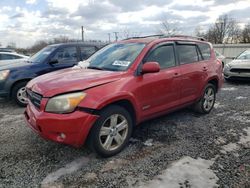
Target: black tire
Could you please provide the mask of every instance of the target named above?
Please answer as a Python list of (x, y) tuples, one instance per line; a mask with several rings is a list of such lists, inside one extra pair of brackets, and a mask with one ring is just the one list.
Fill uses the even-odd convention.
[[(215, 101), (216, 101), (216, 89), (214, 85), (209, 83), (206, 87), (205, 86), (204, 92), (200, 100), (194, 104), (194, 111), (195, 111), (202, 114), (207, 114), (213, 109)], [(214, 102), (210, 103), (209, 108), (204, 107), (207, 105), (204, 104), (206, 99), (205, 100), (206, 93), (209, 91), (207, 90), (211, 91), (212, 90), (214, 95), (213, 100), (213, 101)]]
[(24, 101), (20, 100), (19, 101), (17, 94), (18, 96), (18, 91), (22, 88), (24, 88), (26, 86), (27, 82), (21, 82), (16, 84), (15, 84), (12, 90), (12, 98), (15, 102), (17, 104), (21, 107), (23, 107), (27, 106), (27, 102), (25, 103)]
[(222, 60), (222, 68), (224, 68), (225, 64)]
[[(89, 148), (100, 156), (105, 157), (109, 157), (114, 155), (120, 152), (127, 144), (132, 133), (133, 126), (133, 122), (130, 114), (123, 107), (116, 105), (111, 105), (106, 108), (105, 108), (100, 112), (100, 116), (95, 123), (92, 128), (89, 135), (87, 143)], [(126, 119), (127, 123), (126, 136), (124, 136), (124, 139), (121, 145), (115, 149), (111, 150), (106, 150), (102, 144), (102, 139), (100, 135), (101, 128), (108, 122), (112, 115), (117, 115), (115, 114), (120, 115)], [(113, 137), (113, 141), (112, 139), (111, 144), (116, 142), (114, 137), (116, 136), (112, 135), (111, 134), (109, 130), (109, 135), (107, 136), (102, 136), (107, 138), (108, 136)], [(110, 120), (110, 125), (111, 123), (111, 118)], [(120, 134), (118, 131), (117, 134), (118, 132), (120, 136)]]

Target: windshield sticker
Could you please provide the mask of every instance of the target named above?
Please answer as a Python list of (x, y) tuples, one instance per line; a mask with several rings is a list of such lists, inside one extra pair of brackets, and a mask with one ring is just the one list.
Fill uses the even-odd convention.
[(118, 66), (122, 66), (127, 67), (132, 63), (129, 61), (121, 61), (118, 60), (114, 61), (115, 62), (111, 65)]

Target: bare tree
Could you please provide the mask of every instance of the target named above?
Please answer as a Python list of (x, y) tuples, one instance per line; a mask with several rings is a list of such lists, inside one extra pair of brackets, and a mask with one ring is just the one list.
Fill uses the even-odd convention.
[(250, 43), (250, 23), (248, 23), (245, 27), (242, 32), (242, 36), (241, 41), (243, 43)]
[(223, 15), (219, 17), (214, 24), (214, 25), (211, 26), (207, 32), (205, 37), (211, 42), (216, 44), (219, 43), (235, 43), (239, 41), (241, 32), (239, 27), (235, 19), (231, 18), (227, 15)]
[(167, 20), (161, 22), (160, 34), (163, 34), (168, 36), (175, 35), (180, 33), (180, 29), (175, 26), (177, 25), (176, 22), (171, 22)]
[(194, 35), (198, 37), (203, 37), (203, 39), (206, 35), (206, 31), (203, 30), (201, 26), (198, 26), (195, 28)]
[(123, 31), (119, 32), (119, 38), (124, 38), (139, 37), (141, 34), (141, 32), (131, 32), (128, 28), (124, 28), (124, 29), (121, 30)]
[(16, 47), (16, 43), (14, 42), (9, 42), (7, 46), (7, 48), (15, 49)]

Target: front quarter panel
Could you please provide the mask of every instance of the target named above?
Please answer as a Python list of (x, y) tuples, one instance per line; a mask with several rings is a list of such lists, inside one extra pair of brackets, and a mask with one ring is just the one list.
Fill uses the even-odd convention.
[(133, 79), (133, 76), (129, 77), (131, 78), (128, 77), (120, 79), (120, 80), (109, 83), (86, 90), (85, 93), (87, 93), (87, 95), (83, 101), (78, 105), (81, 107), (88, 108), (98, 110), (100, 110), (106, 106), (112, 103), (116, 102), (120, 100), (126, 100), (130, 102), (133, 106), (136, 113), (137, 121), (138, 121), (139, 116), (140, 116), (138, 107), (138, 103), (132, 91), (134, 86), (131, 83)]

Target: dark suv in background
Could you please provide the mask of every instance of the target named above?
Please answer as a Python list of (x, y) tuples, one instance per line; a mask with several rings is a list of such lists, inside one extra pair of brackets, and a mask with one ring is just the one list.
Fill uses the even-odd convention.
[(20, 62), (12, 62), (1, 63), (0, 68), (0, 97), (10, 98), (14, 99), (17, 104), (21, 106), (25, 106), (27, 104), (26, 91), (25, 87), (28, 81), (40, 75), (50, 72), (74, 66), (80, 61), (87, 59), (91, 55), (101, 48), (105, 44), (97, 43), (81, 43), (66, 43), (50, 45), (44, 48), (26, 60), (20, 60)]

